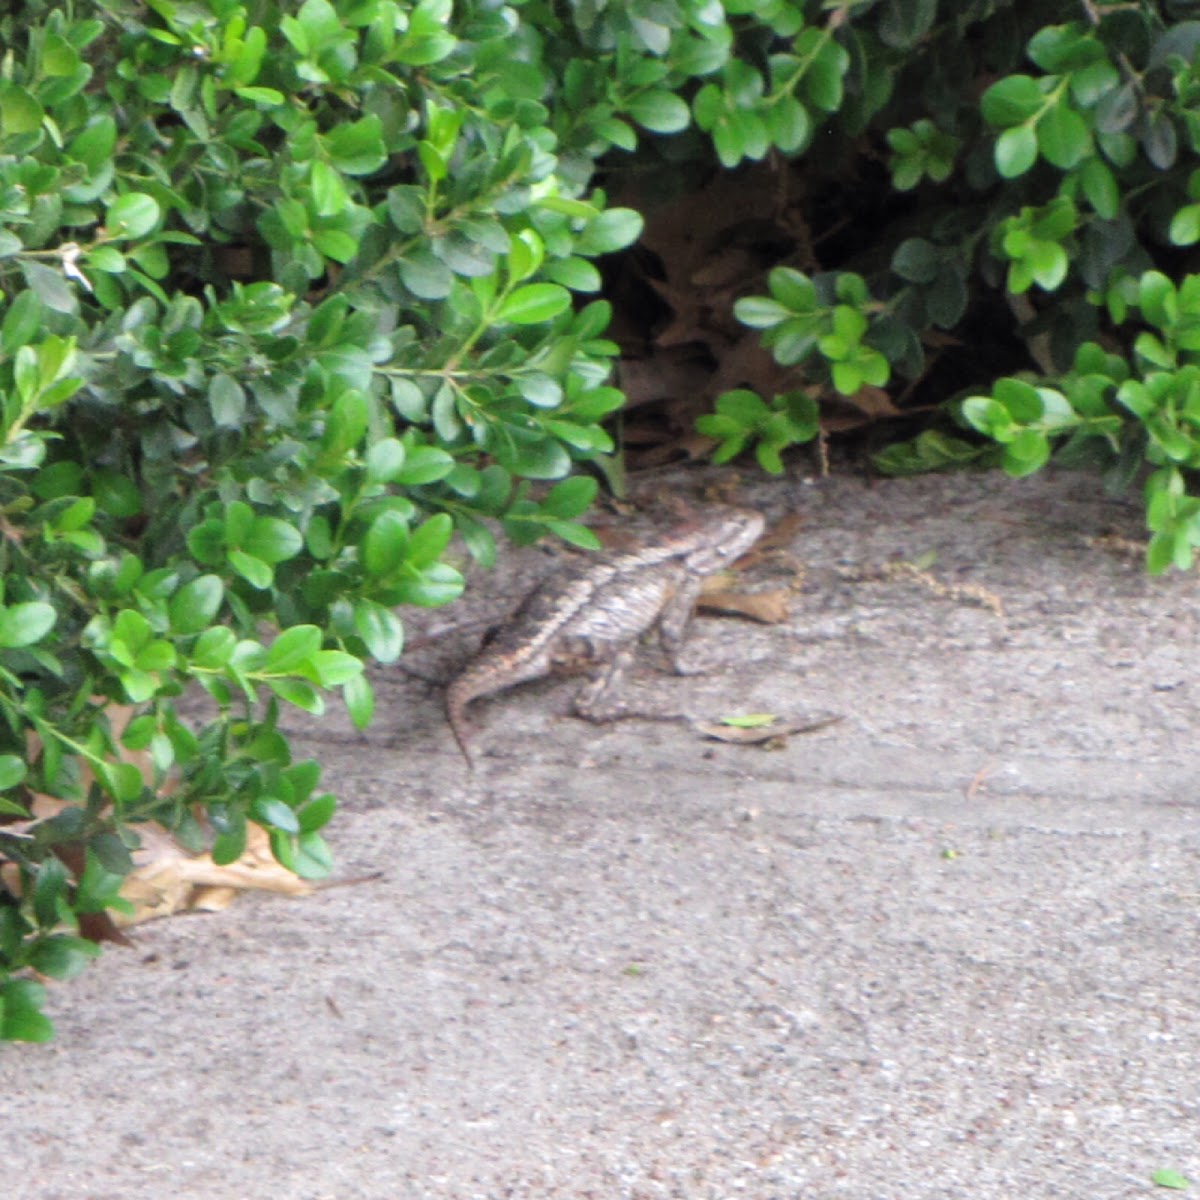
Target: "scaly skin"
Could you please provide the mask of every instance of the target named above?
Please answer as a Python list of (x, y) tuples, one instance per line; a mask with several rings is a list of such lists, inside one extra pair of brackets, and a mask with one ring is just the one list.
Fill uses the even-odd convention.
[(475, 769), (467, 734), (466, 707), (475, 699), (548, 675), (579, 673), (600, 666), (609, 667), (576, 710), (594, 716), (604, 693), (613, 687), (638, 638), (658, 625), (662, 642), (676, 668), (687, 624), (703, 579), (722, 570), (743, 555), (761, 536), (765, 522), (759, 512), (721, 507), (702, 514), (631, 552), (601, 556), (552, 576), (528, 595), (514, 614), (447, 689), (446, 717), (467, 764)]

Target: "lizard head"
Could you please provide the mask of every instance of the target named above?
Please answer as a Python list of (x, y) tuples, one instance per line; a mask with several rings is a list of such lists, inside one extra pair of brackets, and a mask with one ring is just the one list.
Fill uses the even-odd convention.
[(737, 560), (761, 537), (766, 523), (761, 513), (740, 509), (729, 509), (706, 526), (706, 538), (686, 558), (688, 569), (698, 574), (709, 575), (722, 570)]

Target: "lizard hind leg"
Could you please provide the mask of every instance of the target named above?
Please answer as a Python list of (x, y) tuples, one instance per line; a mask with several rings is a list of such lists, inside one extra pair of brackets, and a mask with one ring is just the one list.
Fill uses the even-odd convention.
[(625, 709), (617, 697), (621, 682), (635, 655), (634, 646), (627, 646), (618, 650), (604, 667), (577, 695), (573, 703), (573, 710), (576, 715), (590, 721), (601, 722), (619, 719)]

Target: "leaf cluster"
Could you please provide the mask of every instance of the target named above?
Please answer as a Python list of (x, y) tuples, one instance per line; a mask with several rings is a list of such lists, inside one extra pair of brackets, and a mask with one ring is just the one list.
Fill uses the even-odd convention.
[[(549, 532), (587, 546), (593, 537), (578, 521), (596, 487), (571, 469), (613, 448), (602, 422), (623, 400), (607, 381), (614, 352), (595, 259), (635, 240), (642, 220), (591, 186), (589, 164), (603, 144), (563, 113), (554, 133), (545, 100), (562, 87), (537, 24), (493, 3), (227, 0), (83, 0), (64, 7), (33, 1), (0, 26), (0, 502), (0, 1037), (45, 1037), (33, 972), (66, 976), (84, 964), (79, 918), (115, 904), (144, 820), (156, 820), (224, 863), (243, 852), (248, 820), (264, 825), (280, 863), (310, 877), (331, 866), (321, 831), (335, 810), (313, 763), (295, 762), (278, 720), (283, 704), (317, 715), (338, 694), (360, 728), (375, 707), (365, 664), (395, 662), (404, 647), (403, 607), (443, 605), (461, 594), (464, 579), (449, 546), (456, 532), (476, 559), (492, 561), (497, 527), (523, 542)], [(216, 716), (197, 729), (179, 714), (177, 700), (195, 685), (209, 694)], [(653, 89), (641, 85), (621, 98), (650, 125), (667, 120)], [(87, 872), (105, 871), (102, 904)]]
[[(742, 297), (734, 311), (783, 367), (794, 369), (795, 391), (769, 399), (728, 392), (698, 427), (720, 441), (719, 457), (754, 444), (764, 468), (779, 470), (781, 449), (814, 436), (817, 421), (797, 416), (796, 399), (826, 392), (852, 398), (867, 390), (913, 391), (930, 368), (930, 349), (1008, 310), (1013, 334), (1027, 343), (1038, 370), (1015, 371), (998, 382), (979, 376), (947, 405), (948, 421), (876, 456), (878, 467), (897, 474), (993, 461), (1015, 475), (1036, 471), (1056, 454), (1063, 463), (1101, 462), (1115, 485), (1144, 480), (1151, 570), (1191, 566), (1200, 540), (1200, 430), (1196, 282), (1181, 251), (1200, 242), (1200, 87), (1200, 21), (1188, 19), (1185, 6), (942, 2), (938, 0), (780, 5), (753, 9), (766, 30), (734, 30), (735, 61), (720, 68), (727, 113), (759, 113), (763, 129), (740, 137), (743, 157), (805, 149), (767, 136), (780, 56), (807, 62), (821, 94), (824, 145), (845, 179), (867, 170), (864, 154), (885, 159), (893, 195), (877, 228), (864, 229), (836, 269), (802, 271), (785, 261), (768, 270), (766, 294)], [(707, 82), (695, 98), (695, 122), (712, 133), (722, 162), (735, 160), (717, 139)], [(852, 185), (843, 185), (841, 203), (853, 210)]]

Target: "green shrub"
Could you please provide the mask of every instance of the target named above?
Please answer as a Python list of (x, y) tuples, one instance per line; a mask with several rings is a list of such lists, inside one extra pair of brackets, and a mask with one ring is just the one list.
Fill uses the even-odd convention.
[[(113, 905), (142, 820), (157, 819), (197, 846), (212, 828), (217, 862), (238, 858), (250, 819), (265, 825), (280, 863), (308, 877), (330, 868), (321, 830), (334, 811), (313, 763), (296, 763), (276, 725), (280, 701), (319, 715), (329, 690), (339, 690), (356, 724), (368, 723), (374, 705), (363, 662), (395, 662), (403, 647), (400, 605), (443, 605), (461, 593), (462, 575), (443, 558), (456, 529), (477, 559), (494, 556), (488, 517), (525, 542), (547, 530), (586, 545), (592, 536), (576, 522), (596, 487), (570, 467), (612, 449), (600, 423), (623, 399), (608, 383), (607, 305), (574, 302), (599, 288), (593, 258), (631, 243), (641, 218), (585, 190), (598, 135), (581, 129), (564, 168), (541, 101), (551, 76), (537, 55), (540, 37), (509, 8), (444, 2), (169, 3), (32, 4), (0, 21), (6, 51), (0, 84), (0, 444), (0, 708), (0, 853), (20, 877), (0, 898), (0, 1038), (48, 1037), (37, 985), (17, 972), (72, 975), (92, 952), (73, 930), (79, 916)], [(196, 732), (177, 716), (176, 701), (189, 681), (210, 693), (219, 717)], [(33, 792), (72, 802), (54, 817), (28, 821)], [(119, 736), (110, 719), (114, 705), (135, 705), (136, 715)], [(131, 750), (149, 756), (151, 779), (120, 756)], [(61, 863), (69, 846), (87, 867), (73, 875)], [(535, 499), (530, 480), (562, 480)]]
[[(114, 905), (142, 820), (158, 820), (223, 863), (241, 853), (248, 819), (265, 825), (280, 863), (308, 877), (330, 868), (321, 830), (334, 812), (314, 763), (296, 762), (276, 722), (281, 701), (317, 714), (336, 690), (360, 727), (373, 715), (365, 662), (393, 663), (403, 651), (402, 606), (447, 604), (464, 586), (445, 554), (456, 532), (475, 559), (492, 561), (496, 523), (517, 542), (552, 533), (585, 546), (593, 479), (571, 471), (614, 450), (602, 423), (621, 406), (596, 260), (637, 240), (640, 214), (606, 203), (604, 164), (631, 153), (647, 177), (805, 154), (817, 202), (873, 215), (825, 271), (804, 274), (785, 255), (736, 313), (795, 374), (796, 387), (771, 398), (729, 391), (702, 424), (725, 459), (752, 445), (766, 468), (818, 430), (813, 382), (847, 395), (922, 378), (930, 332), (956, 330), (997, 295), (1028, 317), (1050, 380), (1018, 375), (956, 406), (954, 419), (991, 437), (992, 450), (939, 427), (881, 457), (895, 471), (996, 457), (1018, 474), (1039, 466), (1057, 440), (1100, 447), (1126, 475), (1150, 460), (1151, 565), (1186, 564), (1200, 536), (1200, 503), (1186, 490), (1200, 422), (1194, 278), (1171, 268), (1173, 247), (1200, 242), (1200, 183), (1182, 161), (1200, 140), (1199, 23), (1175, 18), (1179, 5), (920, 0), (651, 0), (502, 3), (498, 0), (79, 0), (62, 6), (32, 0), (0, 17), (0, 585), (0, 856), (18, 882), (0, 894), (0, 1038), (44, 1039), (50, 1030), (31, 971), (71, 976), (95, 951), (76, 928)], [(196, 730), (175, 709), (187, 684), (205, 688), (218, 716)], [(57, 815), (29, 819), (34, 792), (67, 800)], [(134, 707), (126, 729), (113, 726), (115, 706)], [(150, 779), (125, 759), (133, 751), (149, 759)], [(853, 182), (873, 170), (892, 190)]]
[[(802, 58), (822, 85), (805, 102), (837, 115), (828, 139), (836, 161), (851, 137), (861, 171), (874, 151), (886, 156), (893, 196), (837, 269), (810, 277), (782, 264), (768, 274), (768, 295), (742, 297), (734, 310), (745, 324), (758, 329), (777, 362), (850, 398), (863, 388), (919, 382), (928, 366), (925, 346), (938, 332), (964, 329), (988, 342), (998, 312), (1029, 345), (1028, 368), (996, 382), (978, 374), (949, 407), (950, 427), (935, 427), (875, 457), (881, 470), (908, 473), (981, 461), (998, 463), (1013, 476), (1032, 473), (1049, 461), (1103, 463), (1114, 487), (1144, 477), (1151, 571), (1191, 567), (1200, 538), (1200, 500), (1193, 478), (1200, 461), (1200, 280), (1182, 249), (1200, 242), (1200, 171), (1191, 166), (1200, 147), (1200, 21), (1182, 19), (1195, 5), (1136, 3), (1131, 5), (893, 2), (791, 8), (801, 26), (790, 54), (770, 56), (768, 72), (736, 92), (741, 99), (742, 154), (761, 155), (772, 127), (771, 106), (788, 105), (779, 58)], [(804, 393), (775, 397), (771, 409), (740, 392), (725, 395), (699, 428), (722, 441), (721, 456), (757, 441), (761, 465), (778, 471), (780, 449), (812, 436), (813, 415), (790, 413)], [(991, 438), (991, 447), (960, 436), (968, 429)], [(717, 140), (723, 162), (735, 156)], [(902, 199), (916, 188), (915, 208)]]

